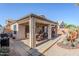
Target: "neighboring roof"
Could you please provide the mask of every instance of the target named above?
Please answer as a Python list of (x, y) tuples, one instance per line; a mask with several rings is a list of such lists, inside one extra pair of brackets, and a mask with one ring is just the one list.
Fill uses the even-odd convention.
[(33, 14), (29, 14), (29, 15), (23, 17), (16, 21), (17, 22), (26, 18), (31, 17), (29, 16), (34, 17), (44, 20), (45, 20), (49, 22), (57, 24), (57, 22), (52, 21), (47, 19), (47, 18), (40, 15)]
[(6, 22), (6, 26), (8, 26), (16, 22), (16, 20), (7, 20)]

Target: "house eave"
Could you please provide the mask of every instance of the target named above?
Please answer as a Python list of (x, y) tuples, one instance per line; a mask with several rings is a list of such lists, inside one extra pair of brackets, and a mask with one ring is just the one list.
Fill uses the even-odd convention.
[(53, 21), (46, 19), (48, 18), (42, 17), (34, 14), (31, 14), (27, 15), (21, 18), (12, 24), (16, 23), (21, 20), (31, 17), (39, 18), (39, 19), (52, 23), (56, 24), (58, 23)]

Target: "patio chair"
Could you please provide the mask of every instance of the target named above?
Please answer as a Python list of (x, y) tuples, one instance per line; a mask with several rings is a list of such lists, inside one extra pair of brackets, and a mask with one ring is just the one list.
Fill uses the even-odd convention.
[(37, 41), (39, 41), (43, 40), (43, 34), (39, 34), (37, 38)]

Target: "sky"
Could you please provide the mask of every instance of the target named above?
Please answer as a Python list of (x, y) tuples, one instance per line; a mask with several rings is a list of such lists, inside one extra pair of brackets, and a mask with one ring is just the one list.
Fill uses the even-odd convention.
[(4, 26), (6, 22), (6, 20), (10, 19), (17, 20), (22, 17), (31, 13), (33, 13), (39, 15), (45, 15), (46, 18), (53, 21), (64, 21), (66, 23), (70, 24), (79, 25), (79, 6), (74, 5), (76, 4), (72, 4), (64, 3), (66, 4), (62, 3), (64, 4), (58, 3), (60, 4), (56, 3), (58, 4), (54, 3), (49, 4), (47, 3), (12, 3), (14, 4), (11, 3), (7, 4), (9, 3), (5, 4), (6, 3), (2, 4), (0, 2), (0, 24)]

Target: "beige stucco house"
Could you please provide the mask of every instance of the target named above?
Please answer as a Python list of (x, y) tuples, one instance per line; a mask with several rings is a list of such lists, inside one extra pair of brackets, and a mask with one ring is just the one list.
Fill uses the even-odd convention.
[[(52, 34), (57, 35), (57, 23), (53, 21), (49, 20), (44, 16), (43, 15), (35, 15), (35, 14), (30, 14), (20, 19), (13, 23), (11, 26), (11, 29), (13, 31), (13, 34), (15, 36), (16, 40), (26, 39), (25, 40), (29, 39), (29, 45), (31, 48), (35, 48), (36, 47), (36, 41), (39, 41), (39, 40), (37, 40), (38, 38), (41, 39), (43, 37), (43, 31), (44, 33), (47, 33), (47, 36), (45, 37), (45, 39), (49, 39), (49, 40), (52, 39), (53, 37), (52, 37)], [(38, 33), (41, 31), (41, 34)], [(51, 32), (54, 31), (54, 33)], [(41, 30), (42, 30), (42, 31)], [(39, 34), (39, 35), (38, 34)], [(47, 37), (47, 38), (46, 38)], [(43, 39), (44, 39), (44, 38)]]

